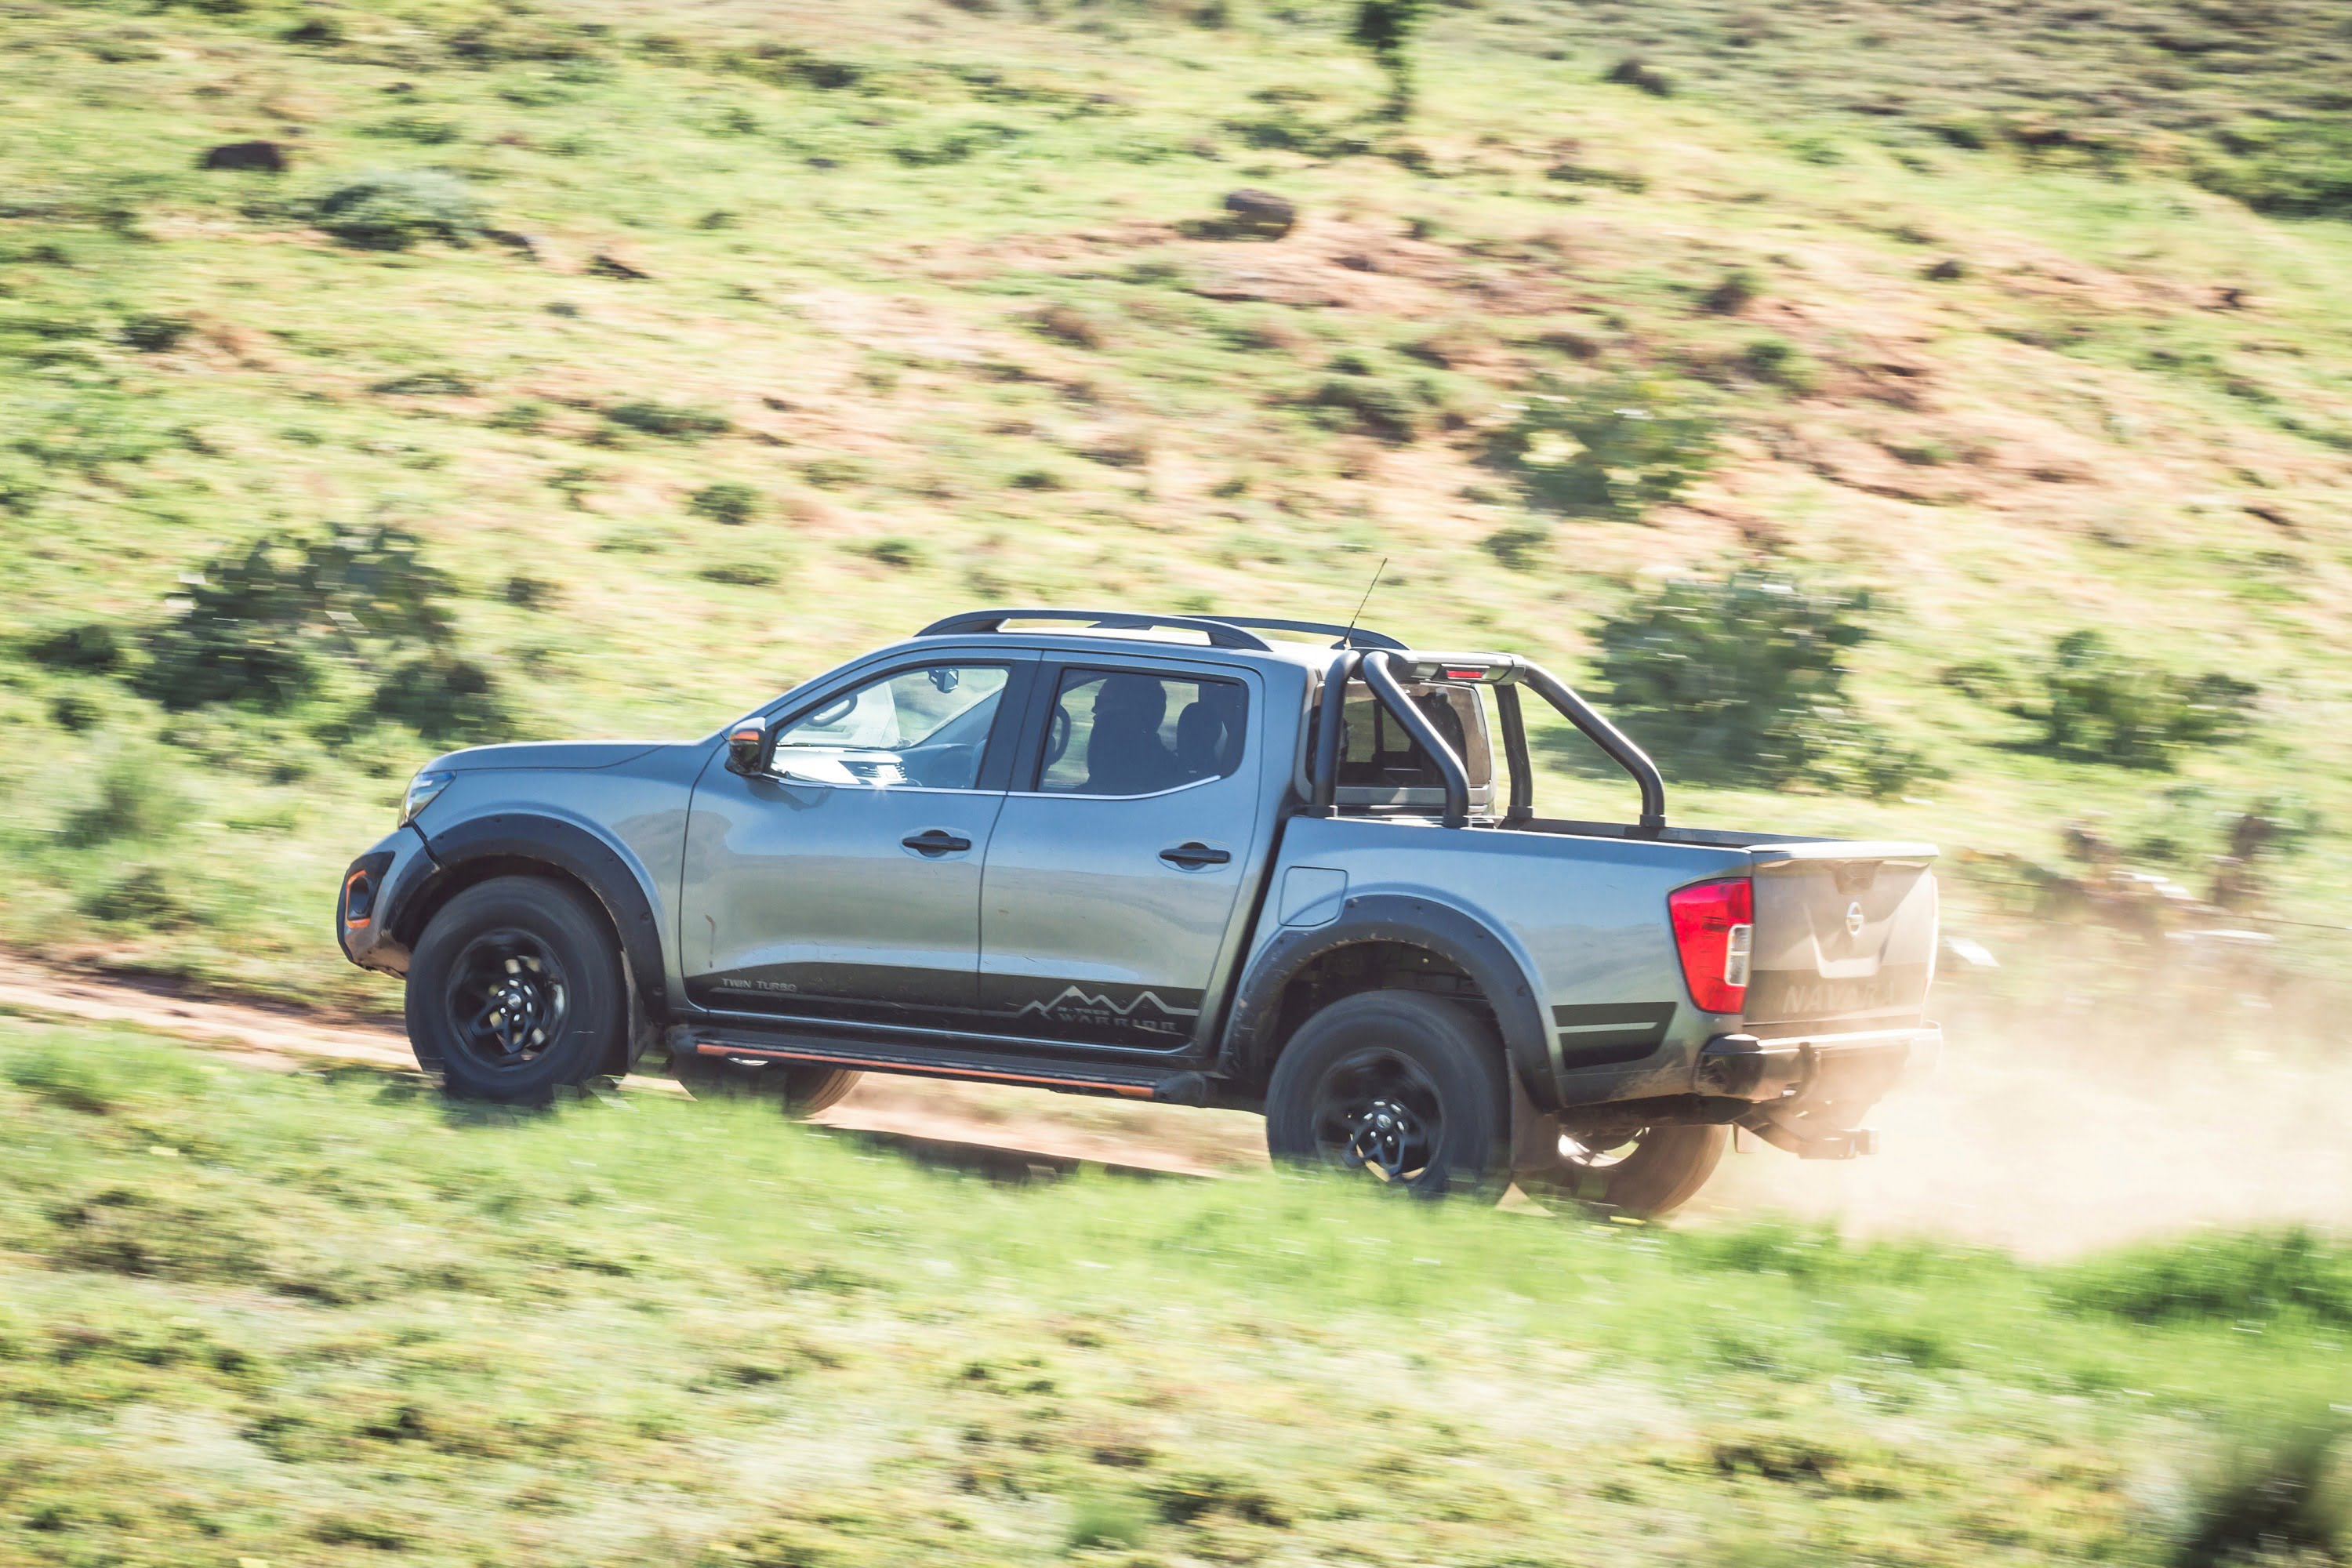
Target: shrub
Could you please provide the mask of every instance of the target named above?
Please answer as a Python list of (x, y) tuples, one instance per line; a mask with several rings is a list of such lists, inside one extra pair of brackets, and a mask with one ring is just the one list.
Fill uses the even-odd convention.
[(688, 510), (695, 515), (726, 525), (741, 525), (751, 521), (760, 510), (762, 500), (761, 493), (751, 485), (738, 481), (718, 481), (697, 489), (688, 499)]
[(2238, 143), (2247, 156), (2209, 160), (2196, 168), (2195, 178), (2206, 187), (2241, 201), (2258, 211), (2286, 216), (2352, 216), (2352, 130), (2337, 120), (2294, 123), (2270, 129)]
[(2247, 710), (2260, 691), (2255, 685), (2216, 671), (2188, 678), (2121, 653), (2098, 630), (2086, 628), (2060, 637), (2039, 670), (2040, 696), (2011, 706), (2011, 711), (2042, 727), (2042, 747), (2063, 757), (2136, 767), (2170, 768), (2182, 749), (2228, 743), (2242, 738), (2251, 727)]
[(1541, 564), (1541, 552), (1550, 541), (1552, 530), (1538, 522), (1523, 522), (1506, 527), (1486, 537), (1480, 543), (1505, 566), (1517, 571), (1532, 570)]
[(2344, 1422), (2331, 1413), (2274, 1432), (2239, 1438), (2214, 1470), (2195, 1486), (2185, 1523), (2167, 1560), (2172, 1568), (2221, 1568), (2223, 1564), (2318, 1561), (2342, 1563), (2352, 1549), (2352, 1491), (2334, 1463)]
[(907, 569), (918, 567), (926, 563), (929, 552), (919, 541), (901, 536), (886, 536), (873, 541), (864, 547), (865, 552), (877, 563), (895, 568)]
[(1702, 308), (1714, 314), (1738, 315), (1759, 293), (1759, 280), (1750, 269), (1736, 268), (1727, 273), (1700, 297)]
[(75, 847), (161, 838), (174, 831), (193, 812), (193, 804), (172, 774), (150, 757), (117, 759), (98, 775), (96, 796), (69, 813), (63, 826), (64, 842)]
[(55, 668), (106, 674), (120, 667), (125, 652), (122, 634), (110, 623), (88, 622), (61, 627), (34, 636), (24, 644), (26, 655), (36, 662)]
[(1853, 710), (1844, 689), (1848, 652), (1865, 640), (1869, 596), (1859, 592), (1811, 590), (1773, 574), (1738, 570), (1720, 579), (1678, 578), (1637, 600), (1598, 631), (1600, 683), (1609, 705), (1634, 736), (1686, 774), (1725, 782), (1777, 785), (1800, 783), (1888, 795), (1926, 770), (1923, 758), (1877, 734)]
[(193, 323), (186, 317), (166, 314), (138, 314), (126, 319), (121, 331), (121, 342), (140, 353), (165, 353), (175, 347), (193, 329)]
[(273, 533), (208, 561), (191, 584), (175, 616), (152, 635), (150, 662), (140, 677), (141, 689), (169, 708), (184, 710), (217, 702), (251, 702), (281, 709), (316, 690), (324, 663), (334, 658), (362, 659), (407, 648), (443, 647), (452, 633), (441, 603), (451, 589), (447, 577), (423, 559), (421, 540), (399, 527), (337, 528), (315, 534)]
[(2331, 1325), (2352, 1326), (2352, 1246), (2325, 1239), (2300, 1226), (2271, 1232), (2202, 1236), (2125, 1247), (2073, 1267), (2058, 1279), (2059, 1296), (2071, 1304), (2144, 1322), (2189, 1321), (2259, 1321), (2298, 1316)]
[(469, 185), (458, 176), (440, 170), (412, 169), (368, 173), (314, 199), (304, 210), (311, 224), (345, 243), (362, 248), (398, 250), (434, 237), (457, 246), (466, 244), (484, 226), (485, 210)]
[(1638, 520), (1657, 505), (1670, 500), (1713, 466), (1717, 422), (1687, 402), (1679, 389), (1654, 379), (1619, 378), (1570, 384), (1547, 374), (1512, 420), (1488, 445), (1489, 460), (1515, 475), (1536, 505), (1572, 515)]
[(371, 707), (376, 716), (404, 724), (436, 742), (477, 740), (493, 735), (506, 726), (507, 715), (491, 672), (482, 665), (436, 647), (400, 662), (384, 676), (373, 693)]
[(732, 426), (729, 417), (716, 411), (687, 405), (671, 405), (651, 400), (637, 400), (614, 405), (604, 410), (606, 419), (619, 426), (673, 439), (697, 440), (725, 433)]
[(442, 145), (458, 141), (462, 133), (460, 126), (450, 121), (423, 115), (400, 115), (361, 127), (361, 133), (373, 137), (404, 141), (425, 145)]
[(1664, 72), (1636, 57), (1627, 57), (1618, 60), (1603, 77), (1605, 82), (1631, 86), (1649, 94), (1662, 98), (1671, 96), (1675, 89), (1674, 79)]
[(192, 924), (196, 913), (170, 869), (155, 866), (140, 866), (122, 872), (78, 902), (80, 911), (102, 921), (157, 929), (170, 929)]

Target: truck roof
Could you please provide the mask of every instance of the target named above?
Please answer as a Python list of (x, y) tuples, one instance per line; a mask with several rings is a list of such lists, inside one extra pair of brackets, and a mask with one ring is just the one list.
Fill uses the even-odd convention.
[[(1101, 641), (1132, 642), (1161, 649), (1196, 646), (1177, 639), (1182, 634), (1199, 635), (1211, 649), (1270, 657), (1280, 662), (1322, 668), (1330, 653), (1348, 648), (1410, 651), (1408, 643), (1386, 634), (1365, 627), (1270, 617), (1072, 609), (1018, 608), (965, 612), (933, 622), (915, 634), (915, 640), (936, 637), (1004, 636), (1032, 647), (1044, 643), (1084, 647)], [(1009, 629), (1010, 623), (1048, 623), (1034, 628)]]

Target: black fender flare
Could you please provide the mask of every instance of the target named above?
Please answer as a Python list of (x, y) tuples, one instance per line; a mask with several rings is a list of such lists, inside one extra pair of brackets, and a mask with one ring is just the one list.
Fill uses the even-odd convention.
[(1492, 1006), (1514, 1074), (1538, 1104), (1551, 1105), (1559, 1097), (1554, 1047), (1533, 979), (1507, 944), (1481, 919), (1452, 905), (1408, 893), (1370, 893), (1348, 897), (1339, 919), (1317, 927), (1282, 927), (1257, 954), (1235, 991), (1219, 1057), (1222, 1070), (1255, 1085), (1269, 1068), (1282, 1041), (1275, 1038), (1283, 991), (1307, 964), (1336, 949), (1370, 942), (1402, 942), (1426, 948), (1459, 966), (1479, 987)]
[(487, 859), (509, 862), (537, 862), (562, 873), (587, 888), (611, 918), (635, 994), (650, 1020), (665, 1020), (669, 1015), (668, 992), (652, 895), (629, 858), (587, 827), (558, 817), (532, 813), (496, 813), (467, 819), (426, 838), (426, 848), (436, 868), (418, 888), (404, 889), (400, 906), (387, 912), (388, 929), (397, 929), (411, 945), (421, 931), (416, 911), (436, 906), (448, 889), (467, 880), (465, 868)]

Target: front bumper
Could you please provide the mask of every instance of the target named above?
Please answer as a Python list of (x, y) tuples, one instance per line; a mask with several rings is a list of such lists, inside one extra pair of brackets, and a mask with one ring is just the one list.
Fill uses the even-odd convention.
[(347, 867), (338, 889), (334, 919), (337, 940), (345, 956), (357, 966), (404, 976), (410, 958), (409, 948), (394, 935), (403, 903), (437, 869), (421, 835), (411, 826), (403, 826)]
[(1928, 1024), (1890, 1029), (1764, 1039), (1747, 1034), (1727, 1034), (1711, 1038), (1700, 1051), (1694, 1071), (1693, 1092), (1812, 1110), (1833, 1105), (1864, 1110), (1890, 1090), (1930, 1077), (1940, 1060), (1944, 1041), (1939, 1025)]

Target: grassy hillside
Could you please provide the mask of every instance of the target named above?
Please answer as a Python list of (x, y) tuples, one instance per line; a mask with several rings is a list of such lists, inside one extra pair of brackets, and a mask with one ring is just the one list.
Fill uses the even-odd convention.
[[(1685, 820), (1929, 837), (1979, 855), (1955, 916), (1987, 935), (2069, 865), (2067, 825), (2201, 895), (2242, 816), (2279, 824), (2232, 921), (2352, 918), (2352, 664), (2347, 664), (2352, 363), (2340, 121), (2352, 42), (2328, 5), (1444, 5), (1425, 13), (1411, 120), (1381, 119), (1383, 83), (1335, 4), (654, 5), (9, 4), (0, 21), (0, 921), (11, 943), (276, 992), (380, 999), (321, 934), (332, 871), (383, 828), (408, 769), (469, 736), (706, 731), (779, 687), (956, 606), (1015, 600), (1346, 615), (1382, 557), (1391, 564), (1368, 619), (1432, 642), (1523, 647), (1582, 678), (1603, 625), (1675, 573), (1764, 569), (1827, 594), (1868, 590), (1846, 691), (1864, 734), (1931, 765), (1872, 797), (1850, 771), (1791, 791), (1733, 778), (1679, 793)], [(2033, 720), (2053, 643), (2092, 627), (2123, 662), (2091, 669), (2093, 705), (2174, 702), (2172, 678), (2238, 679), (2243, 730), (2119, 767)], [(1237, 234), (1220, 202), (1248, 186), (1297, 205), (1285, 237)], [(262, 139), (280, 148), (281, 172), (198, 167), (210, 148)], [(2341, 936), (2278, 925), (2309, 968), (2340, 963)], [(1557, 793), (1597, 805), (1622, 792), (1561, 759)], [(1583, 458), (1542, 413), (1615, 431)]]
[[(1538, 1215), (1400, 1203), (1297, 1177), (1003, 1187), (916, 1167), (731, 1103), (635, 1096), (529, 1116), (452, 1110), (423, 1089), (361, 1073), (273, 1076), (153, 1043), (14, 1021), (0, 1026), (0, 1121), (11, 1130), (0, 1235), (0, 1549), (10, 1563), (645, 1563), (836, 1568), (925, 1559), (971, 1564), (1250, 1563), (1523, 1565), (1565, 1562), (2192, 1563), (2203, 1527), (2230, 1518), (2228, 1478), (2351, 1401), (2352, 1258), (2294, 1236), (2208, 1238), (2047, 1269), (1924, 1243), (1858, 1247), (1785, 1226), (1675, 1235)], [(2287, 1498), (2205, 1544), (2218, 1550), (2265, 1531), (2326, 1562), (2329, 1514)]]

